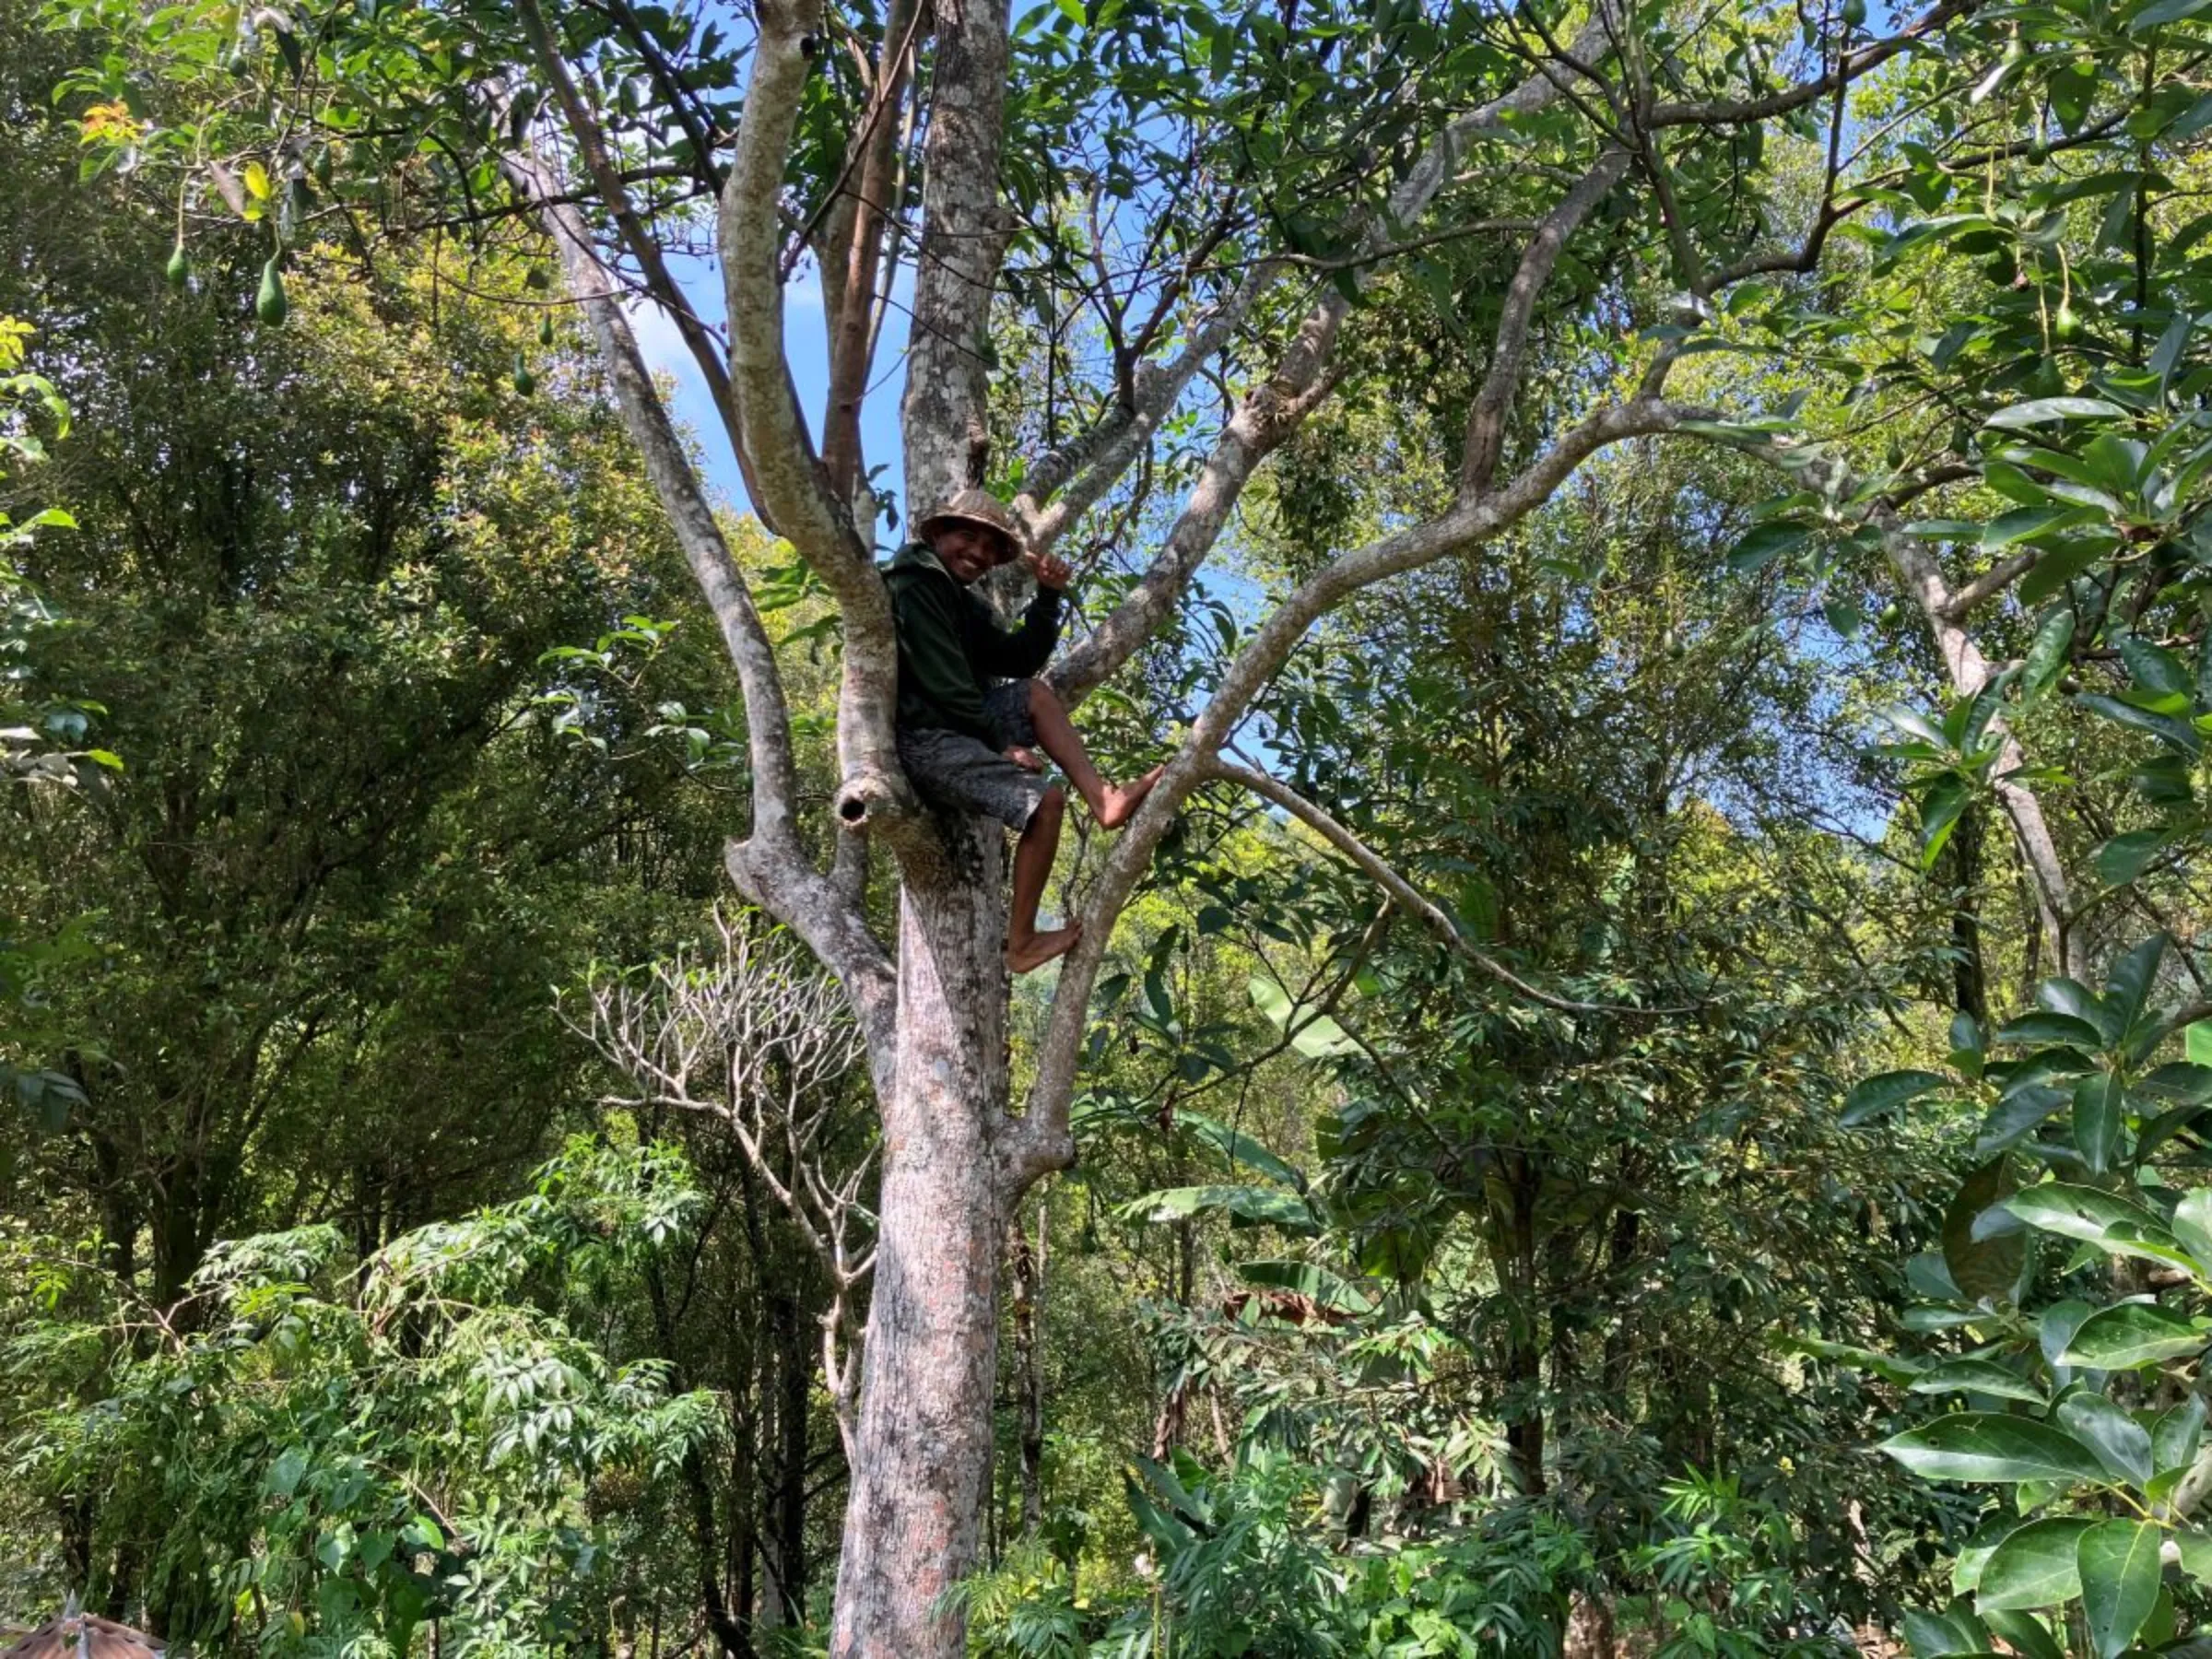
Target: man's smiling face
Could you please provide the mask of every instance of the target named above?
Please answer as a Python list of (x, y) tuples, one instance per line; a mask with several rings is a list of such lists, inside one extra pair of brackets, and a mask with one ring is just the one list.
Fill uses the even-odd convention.
[(935, 529), (930, 539), (931, 547), (948, 572), (963, 584), (971, 583), (1000, 562), (1004, 542), (999, 533), (989, 528), (956, 520), (948, 520)]

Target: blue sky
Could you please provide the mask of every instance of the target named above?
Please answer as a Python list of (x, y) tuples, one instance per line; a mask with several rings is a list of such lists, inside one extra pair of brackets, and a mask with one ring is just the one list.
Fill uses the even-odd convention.
[[(631, 320), (648, 363), (676, 382), (675, 415), (699, 440), (709, 481), (720, 500), (739, 512), (752, 507), (712, 401), (673, 321), (658, 306), (641, 303), (631, 310)], [(903, 389), (911, 270), (900, 267), (876, 360), (871, 394), (863, 407), (863, 444), (869, 466), (885, 468), (877, 480), (900, 494), (902, 484), (899, 404)], [(785, 327), (788, 357), (805, 416), (816, 436), (827, 394), (828, 356), (823, 294), (811, 260), (795, 273), (785, 291)], [(719, 265), (704, 259), (678, 267), (683, 287), (702, 317), (719, 326), (726, 316)], [(893, 534), (878, 524), (879, 537)]]

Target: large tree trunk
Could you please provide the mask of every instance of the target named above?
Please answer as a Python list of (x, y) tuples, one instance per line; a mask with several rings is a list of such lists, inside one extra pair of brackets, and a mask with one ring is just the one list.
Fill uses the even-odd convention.
[(884, 1144), (878, 1235), (851, 1485), (837, 1583), (831, 1652), (841, 1659), (953, 1659), (962, 1653), (964, 1619), (943, 1607), (945, 1594), (972, 1568), (991, 1447), (1000, 1263), (1005, 1251), (1006, 1206), (997, 1141), (1008, 1088), (999, 830), (980, 822), (947, 830), (948, 858), (934, 869), (910, 858), (901, 896), (897, 1081), (883, 1107)]

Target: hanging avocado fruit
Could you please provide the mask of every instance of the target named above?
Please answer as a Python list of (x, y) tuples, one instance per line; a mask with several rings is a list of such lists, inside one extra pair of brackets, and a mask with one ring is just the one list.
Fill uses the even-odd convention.
[(174, 291), (182, 292), (186, 287), (191, 274), (190, 262), (183, 242), (180, 240), (166, 265), (164, 274), (167, 284)]
[(512, 377), (512, 385), (519, 394), (528, 396), (534, 392), (536, 382), (522, 353), (518, 351), (515, 355)]
[(524, 279), (526, 287), (533, 290), (543, 291), (550, 288), (551, 284), (550, 276), (544, 267), (533, 265), (526, 272)]
[(2072, 340), (2078, 337), (2082, 332), (2082, 324), (2070, 304), (2062, 302), (2055, 314), (2053, 329), (2056, 337), (2062, 340)]
[(538, 342), (543, 346), (550, 347), (554, 341), (554, 330), (550, 313), (542, 315), (537, 332)]
[(1865, 0), (1843, 0), (1841, 14), (1843, 22), (1847, 27), (1855, 29), (1865, 25), (1867, 10)]
[(288, 304), (279, 273), (279, 256), (272, 256), (265, 265), (255, 300), (255, 312), (260, 321), (272, 326), (283, 324), (288, 313)]
[(1877, 620), (1883, 627), (1894, 627), (1902, 619), (1902, 606), (1898, 603), (1893, 601), (1884, 606), (1877, 616)]

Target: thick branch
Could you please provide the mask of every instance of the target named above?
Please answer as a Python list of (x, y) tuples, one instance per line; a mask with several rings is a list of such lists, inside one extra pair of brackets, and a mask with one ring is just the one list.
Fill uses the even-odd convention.
[(1535, 305), (1569, 238), (1626, 173), (1630, 159), (1625, 151), (1607, 151), (1546, 218), (1525, 250), (1504, 298), (1490, 368), (1477, 395), (1469, 421), (1460, 482), (1463, 492), (1478, 493), (1488, 488), (1502, 453), (1506, 425), (1522, 374)]
[[(2077, 950), (2070, 934), (2070, 885), (2038, 795), (2013, 775), (2026, 768), (2025, 755), (2002, 714), (1992, 718), (1988, 729), (2003, 746), (1992, 770), (1994, 788), (2014, 830), (2015, 842), (2029, 871), (2050, 956), (2062, 973), (2074, 974), (2078, 970)], [(1864, 517), (1880, 532), (1885, 556), (1924, 617), (1957, 697), (1976, 697), (1986, 688), (1992, 674), (1989, 663), (1959, 621), (1967, 607), (1947, 585), (1935, 555), (1923, 540), (1906, 534), (1892, 501), (1877, 498), (1866, 505)], [(1841, 462), (1826, 456), (1808, 460), (1788, 444), (1759, 444), (1750, 449), (1794, 477), (1840, 500), (1848, 497), (1850, 480)]]
[(1115, 924), (1162, 836), (1191, 793), (1202, 783), (1239, 723), (1316, 619), (1362, 588), (1488, 541), (1545, 503), (1583, 462), (1603, 446), (1631, 437), (1664, 431), (1705, 412), (1644, 398), (1604, 408), (1571, 430), (1507, 486), (1478, 498), (1462, 497), (1446, 514), (1341, 555), (1302, 583), (1253, 633), (1228, 669), (1217, 692), (1100, 871), (1083, 918), (1083, 938), (1065, 959), (1026, 1113), (1008, 1138), (1005, 1179), (1016, 1193), (1045, 1171), (1065, 1166), (1075, 1152), (1066, 1117), (1092, 987)]
[(1952, 593), (1944, 604), (1943, 615), (1947, 621), (1959, 621), (1983, 603), (2006, 589), (2033, 568), (2041, 557), (2041, 549), (2028, 548), (2002, 560), (1989, 571)]
[(884, 40), (874, 87), (846, 165), (848, 173), (857, 172), (853, 208), (824, 261), (841, 265), (841, 279), (834, 285), (835, 318), (831, 330), (829, 401), (824, 419), (824, 465), (831, 492), (849, 501), (861, 481), (860, 415), (871, 364), (877, 275), (895, 203), (889, 197), (898, 172), (899, 108), (903, 100), (921, 11), (916, 0), (897, 0), (886, 19)]
[(818, 18), (819, 0), (774, 3), (759, 7), (760, 25), (737, 143), (720, 206), (719, 229), (731, 333), (732, 382), (762, 497), (783, 536), (792, 542), (842, 602), (872, 575), (868, 549), (859, 545), (846, 508), (828, 488), (812, 448), (788, 371), (783, 323), (783, 288), (779, 266), (781, 188), (810, 62), (800, 42)]
[(525, 197), (540, 204), (541, 221), (556, 245), (567, 288), (580, 301), (623, 419), (738, 674), (746, 712), (752, 782), (750, 838), (729, 847), (726, 861), (742, 891), (799, 934), (838, 976), (872, 1043), (890, 1028), (896, 992), (887, 954), (868, 931), (858, 903), (845, 900), (806, 859), (795, 825), (797, 782), (788, 712), (774, 651), (695, 472), (665, 408), (625, 312), (612, 274), (601, 261), (579, 209), (562, 201), (559, 180), (539, 158), (524, 152), (506, 158), (505, 170)]
[(838, 728), (841, 783), (837, 811), (850, 828), (874, 822), (890, 829), (915, 821), (918, 809), (897, 762), (892, 732), (897, 660), (888, 595), (852, 518), (850, 504), (831, 489), (811, 449), (786, 362), (779, 251), (780, 190), (809, 66), (801, 41), (819, 18), (819, 0), (764, 0), (739, 136), (721, 206), (719, 230), (729, 304), (734, 388), (754, 463), (759, 501), (833, 594), (841, 612), (843, 649)]
[(934, 0), (935, 41), (924, 161), (923, 234), (919, 244), (902, 418), (906, 442), (905, 478), (908, 512), (917, 517), (963, 488), (982, 483), (989, 454), (987, 348), (990, 306), (1015, 218), (998, 201), (1007, 62), (1006, 0)]
[(1145, 364), (1135, 371), (1134, 405), (1116, 404), (1109, 415), (1075, 442), (1043, 458), (1030, 469), (1015, 508), (1027, 518), (1033, 546), (1048, 548), (1119, 479), (1180, 400), (1199, 371), (1221, 347), (1279, 273), (1279, 265), (1262, 261), (1193, 335), (1181, 354), (1166, 366)]

